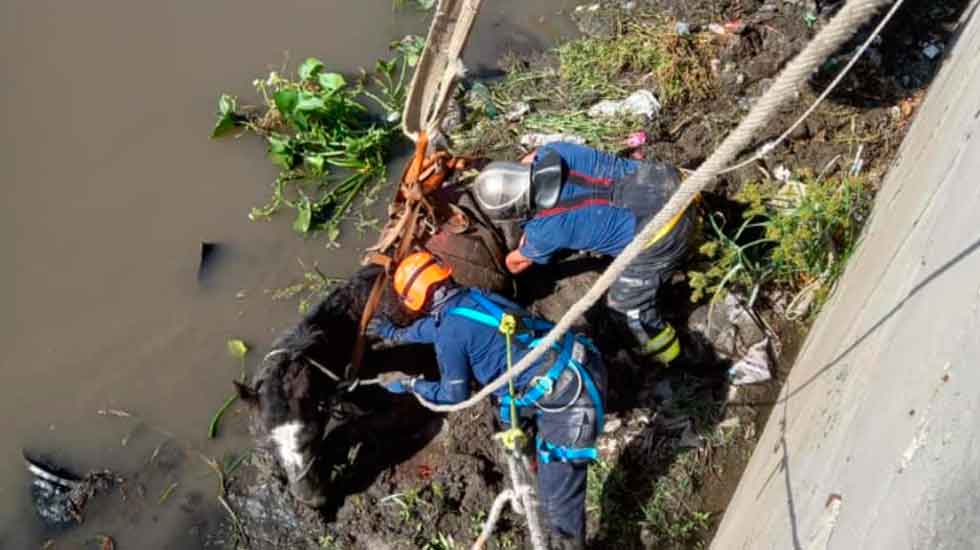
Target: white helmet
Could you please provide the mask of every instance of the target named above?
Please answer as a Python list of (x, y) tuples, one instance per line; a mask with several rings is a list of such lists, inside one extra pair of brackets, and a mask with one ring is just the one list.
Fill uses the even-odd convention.
[(476, 200), (483, 211), (494, 220), (523, 220), (529, 218), (534, 211), (551, 208), (558, 202), (564, 179), (565, 166), (559, 153), (549, 149), (540, 152), (531, 166), (514, 162), (497, 161), (488, 164), (476, 179), (475, 190)]
[(479, 206), (490, 218), (498, 220), (522, 220), (527, 218), (532, 212), (530, 191), (531, 175), (529, 166), (515, 162), (497, 161), (489, 163), (478, 176), (474, 185), (474, 195)]

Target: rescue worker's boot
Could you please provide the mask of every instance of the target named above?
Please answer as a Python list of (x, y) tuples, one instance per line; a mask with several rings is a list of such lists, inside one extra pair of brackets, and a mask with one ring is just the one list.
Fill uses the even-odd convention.
[(651, 337), (642, 342), (639, 351), (643, 357), (651, 358), (664, 365), (668, 366), (681, 355), (681, 347), (677, 332), (671, 324), (664, 322), (659, 330)]

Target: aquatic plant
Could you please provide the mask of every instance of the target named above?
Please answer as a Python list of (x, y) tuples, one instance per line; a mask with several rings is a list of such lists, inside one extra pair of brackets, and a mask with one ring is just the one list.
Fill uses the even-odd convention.
[[(415, 44), (407, 42), (393, 45), (400, 53), (392, 60), (379, 60), (371, 74), (364, 71), (354, 83), (340, 73), (326, 71), (323, 61), (310, 57), (300, 65), (294, 78), (284, 76), (274, 71), (265, 78), (253, 80), (253, 86), (263, 102), (259, 107), (241, 107), (237, 97), (222, 93), (218, 103), (218, 118), (211, 136), (217, 138), (236, 132), (252, 133), (266, 140), (268, 158), (281, 170), (272, 185), (272, 196), (267, 204), (252, 209), (248, 217), (253, 220), (267, 219), (284, 208), (295, 210), (293, 229), (301, 234), (322, 231), (330, 243), (335, 243), (340, 233), (340, 227), (355, 200), (360, 196), (365, 206), (374, 200), (374, 192), (387, 177), (386, 164), (391, 146), (400, 134), (398, 126), (405, 88), (407, 68), (415, 57), (410, 55)], [(368, 106), (368, 100), (375, 102), (383, 113), (372, 112)]]

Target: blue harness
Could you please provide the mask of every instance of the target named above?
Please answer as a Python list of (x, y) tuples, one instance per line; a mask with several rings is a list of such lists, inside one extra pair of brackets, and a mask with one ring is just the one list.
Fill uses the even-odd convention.
[[(589, 339), (568, 332), (559, 344), (554, 344), (553, 349), (560, 355), (544, 376), (535, 377), (522, 396), (514, 399), (509, 394), (500, 398), (500, 416), (503, 422), (511, 424), (509, 408), (512, 400), (517, 407), (530, 407), (552, 391), (557, 380), (567, 367), (574, 369), (580, 377), (596, 411), (596, 437), (603, 432), (604, 414), (601, 396), (590, 374), (573, 356), (576, 342), (594, 353), (599, 352)], [(471, 289), (468, 294), (481, 308), (453, 307), (448, 313), (497, 329), (505, 313), (504, 306), (478, 291)], [(573, 448), (555, 445), (538, 437), (536, 443), (540, 461), (545, 464), (555, 460), (566, 462), (577, 460), (596, 460), (599, 456), (595, 447)], [(524, 314), (514, 316), (519, 319), (520, 327), (514, 337), (517, 342), (527, 348), (534, 348), (541, 339), (538, 335), (542, 335), (554, 327), (552, 323)]]

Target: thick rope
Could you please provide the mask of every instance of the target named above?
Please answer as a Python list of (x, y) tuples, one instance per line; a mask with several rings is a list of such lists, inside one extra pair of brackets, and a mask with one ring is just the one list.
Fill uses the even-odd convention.
[(502, 512), (504, 505), (510, 503), (513, 507), (515, 500), (514, 492), (510, 489), (505, 489), (495, 498), (488, 517), (483, 527), (479, 536), (472, 546), (470, 550), (482, 550), (490, 538)]
[(905, 0), (897, 0), (893, 6), (866, 40), (859, 48), (846, 65), (807, 110), (788, 128), (776, 139), (764, 145), (748, 159), (736, 165), (727, 168), (716, 175), (726, 174), (745, 167), (763, 158), (788, 138), (816, 109), (840, 83), (858, 61), (895, 14)]
[(782, 105), (795, 97), (797, 89), (822, 62), (844, 44), (856, 31), (865, 22), (891, 0), (849, 0), (840, 11), (817, 35), (798, 56), (794, 58), (736, 128), (719, 147), (683, 184), (665, 205), (611, 264), (584, 296), (576, 302), (534, 349), (521, 359), (508, 374), (498, 378), (468, 399), (460, 403), (446, 405), (432, 403), (415, 394), (422, 405), (436, 412), (454, 412), (474, 406), (528, 369), (540, 358), (571, 328), (572, 324), (597, 302), (626, 268), (643, 250), (646, 243), (679, 212), (687, 208), (690, 203), (713, 182), (714, 177), (732, 161), (738, 153), (750, 145), (755, 135), (766, 126)]
[(516, 457), (514, 452), (505, 450), (509, 474), (512, 487), (501, 492), (495, 499), (480, 535), (472, 546), (470, 550), (482, 550), (491, 536), (499, 520), (504, 505), (509, 503), (514, 512), (526, 517), (531, 545), (534, 550), (548, 550), (538, 508), (536, 492), (531, 482), (529, 471), (530, 465), (526, 455), (522, 454)]

